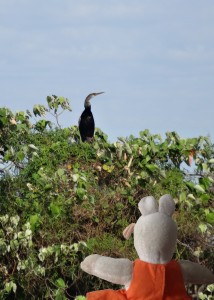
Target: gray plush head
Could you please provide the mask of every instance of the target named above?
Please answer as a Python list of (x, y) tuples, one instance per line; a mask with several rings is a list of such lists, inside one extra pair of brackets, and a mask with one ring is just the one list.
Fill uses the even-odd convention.
[(134, 230), (134, 245), (140, 259), (144, 261), (156, 264), (165, 264), (171, 260), (175, 249), (177, 236), (177, 227), (175, 223), (171, 217), (175, 209), (175, 203), (170, 195), (165, 195), (160, 198), (159, 203), (159, 208), (157, 201), (151, 196), (143, 198), (139, 203), (139, 209), (142, 215), (134, 226), (130, 227)]

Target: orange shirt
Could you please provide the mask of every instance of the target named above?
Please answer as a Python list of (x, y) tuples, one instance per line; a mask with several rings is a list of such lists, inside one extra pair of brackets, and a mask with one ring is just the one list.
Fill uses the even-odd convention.
[(104, 290), (91, 292), (86, 294), (87, 300), (189, 300), (193, 297), (188, 296), (185, 289), (184, 283), (180, 266), (175, 260), (173, 260), (166, 264), (153, 264), (142, 261), (137, 259), (134, 263), (132, 279), (128, 290)]

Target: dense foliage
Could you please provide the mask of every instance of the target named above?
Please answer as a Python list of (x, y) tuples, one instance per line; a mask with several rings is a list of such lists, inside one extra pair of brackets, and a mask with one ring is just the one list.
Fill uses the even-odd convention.
[[(109, 143), (106, 135), (97, 128), (93, 143), (81, 143), (77, 126), (63, 129), (60, 126), (60, 114), (65, 110), (71, 111), (68, 98), (53, 96), (47, 97), (47, 107), (38, 104), (31, 111), (14, 113), (9, 109), (0, 107), (0, 203), (1, 207), (0, 226), (0, 299), (73, 299), (78, 295), (84, 295), (87, 291), (109, 287), (110, 284), (83, 273), (79, 266), (84, 257), (92, 252), (115, 257), (137, 258), (132, 241), (125, 241), (122, 236), (123, 229), (131, 222), (135, 222), (139, 215), (137, 204), (143, 196), (153, 195), (157, 198), (166, 193), (170, 193), (176, 201), (176, 212), (174, 216), (178, 225), (179, 235), (175, 257), (199, 262), (212, 270), (214, 263), (214, 227), (214, 148), (208, 137), (181, 139), (176, 132), (167, 132), (165, 140), (159, 135), (153, 135), (147, 130), (140, 132), (138, 137), (119, 138), (115, 143)], [(213, 286), (199, 290), (200, 299), (213, 299)], [(48, 114), (54, 115), (56, 122), (55, 127), (47, 118)], [(189, 287), (192, 294), (195, 287)]]

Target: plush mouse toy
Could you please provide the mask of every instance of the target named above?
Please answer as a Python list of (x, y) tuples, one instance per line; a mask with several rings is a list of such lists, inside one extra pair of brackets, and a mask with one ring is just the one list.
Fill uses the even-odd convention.
[(198, 284), (207, 284), (214, 283), (214, 275), (206, 268), (198, 264), (183, 260), (177, 261), (171, 259), (176, 248), (177, 228), (176, 224), (171, 217), (175, 209), (175, 204), (170, 195), (163, 195), (159, 201), (159, 206), (153, 197), (149, 196), (142, 199), (139, 203), (139, 209), (142, 215), (138, 220), (136, 224), (131, 224), (124, 230), (123, 234), (127, 238), (134, 232), (134, 245), (139, 258), (133, 262), (126, 258), (116, 259), (95, 254), (87, 257), (81, 264), (81, 268), (86, 272), (113, 283), (125, 286), (120, 290), (114, 290), (110, 289), (87, 293), (87, 300), (160, 300), (164, 299), (169, 300), (180, 300), (193, 299), (186, 294), (185, 284), (189, 283)]

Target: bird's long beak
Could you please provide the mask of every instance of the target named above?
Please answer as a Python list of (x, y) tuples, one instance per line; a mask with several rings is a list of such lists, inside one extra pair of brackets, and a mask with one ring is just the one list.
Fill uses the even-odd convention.
[(105, 93), (103, 92), (97, 92), (99, 93), (94, 93), (94, 97), (95, 96)]

